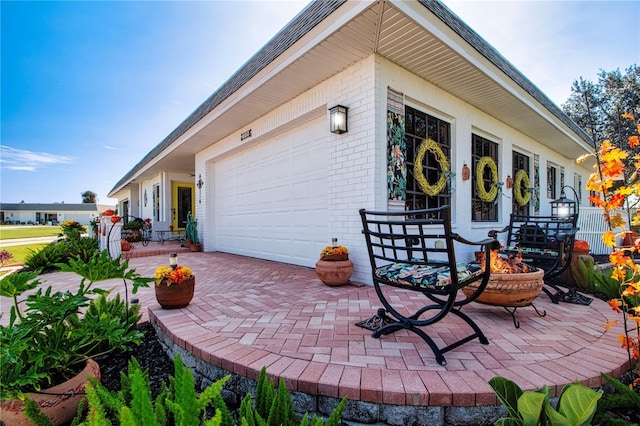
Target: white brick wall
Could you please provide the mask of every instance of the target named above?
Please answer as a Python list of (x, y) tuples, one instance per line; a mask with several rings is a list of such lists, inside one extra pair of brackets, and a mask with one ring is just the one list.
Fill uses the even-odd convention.
[[(312, 114), (324, 114), (328, 117), (327, 108), (339, 104), (349, 107), (348, 133), (341, 135), (329, 134), (327, 122), (327, 142), (329, 146), (328, 223), (327, 244), (333, 236), (350, 249), (352, 261), (356, 264), (353, 281), (370, 283), (370, 269), (358, 212), (360, 208), (385, 209), (387, 205), (386, 174), (386, 96), (387, 86), (404, 93), (408, 104), (450, 122), (453, 144), (451, 167), (455, 174), (455, 189), (452, 199), (454, 224), (465, 237), (478, 240), (484, 238), (490, 229), (502, 228), (511, 210), (511, 191), (507, 189), (500, 199), (500, 223), (471, 224), (470, 200), (472, 192), (471, 180), (462, 181), (461, 172), (463, 164), (471, 165), (471, 132), (477, 132), (500, 144), (499, 178), (503, 182), (511, 170), (511, 151), (515, 148), (533, 159), (533, 153), (539, 154), (541, 166), (548, 161), (564, 165), (567, 177), (579, 172), (586, 183), (589, 171), (576, 165), (572, 159), (565, 158), (481, 111), (393, 64), (376, 56), (371, 56), (284, 105), (220, 141), (216, 141), (196, 155), (195, 180), (200, 174), (205, 183), (201, 195), (201, 202), (195, 205), (205, 251), (215, 250), (213, 239), (213, 162), (231, 153), (276, 136), (280, 132), (302, 123)], [(543, 190), (541, 204), (541, 215), (548, 212), (548, 201)], [(240, 141), (240, 134), (248, 129), (252, 129), (252, 137), (245, 141)], [(459, 253), (458, 260), (471, 259), (471, 249)], [(541, 187), (545, 187), (546, 174), (541, 170)]]

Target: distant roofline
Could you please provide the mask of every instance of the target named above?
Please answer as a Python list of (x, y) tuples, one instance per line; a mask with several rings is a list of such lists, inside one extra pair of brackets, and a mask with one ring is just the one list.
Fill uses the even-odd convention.
[(100, 212), (113, 207), (112, 205), (93, 203), (0, 203), (0, 211), (85, 211), (92, 212), (90, 211)]

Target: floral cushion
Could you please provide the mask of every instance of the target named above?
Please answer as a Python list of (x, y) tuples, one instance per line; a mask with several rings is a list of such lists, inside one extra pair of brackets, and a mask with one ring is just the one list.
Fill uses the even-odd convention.
[(547, 248), (524, 247), (516, 246), (510, 246), (506, 248), (506, 251), (523, 253), (524, 254), (541, 255), (555, 257), (559, 256), (559, 251)]
[[(376, 277), (396, 285), (404, 286), (417, 287), (423, 289), (445, 290), (451, 283), (450, 269), (448, 265), (436, 266), (428, 266), (419, 264), (403, 263), (393, 263), (376, 269), (375, 273)], [(459, 284), (463, 284), (482, 273), (482, 267), (476, 263), (458, 263), (456, 266)]]

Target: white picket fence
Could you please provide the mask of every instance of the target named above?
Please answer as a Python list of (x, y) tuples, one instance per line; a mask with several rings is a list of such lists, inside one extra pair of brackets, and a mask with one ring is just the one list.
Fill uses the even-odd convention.
[[(580, 207), (578, 221), (577, 225), (579, 229), (575, 238), (585, 240), (589, 243), (591, 254), (599, 255), (610, 254), (612, 249), (604, 244), (602, 240), (602, 234), (608, 230), (609, 230), (608, 225), (605, 221), (602, 214), (603, 210), (602, 208), (594, 207)], [(621, 229), (613, 229), (614, 233), (623, 231)], [(627, 213), (621, 211), (620, 213), (625, 214)]]

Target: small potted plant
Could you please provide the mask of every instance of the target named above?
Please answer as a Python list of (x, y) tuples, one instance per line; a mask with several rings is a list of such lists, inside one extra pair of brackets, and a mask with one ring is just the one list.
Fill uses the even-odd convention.
[(141, 230), (142, 230), (144, 225), (144, 221), (140, 219), (133, 219), (123, 225), (123, 230), (128, 231), (132, 234), (131, 242), (137, 242), (141, 240), (142, 236)]
[(163, 309), (174, 309), (186, 307), (191, 301), (194, 295), (195, 279), (191, 269), (185, 266), (178, 265), (177, 260), (177, 254), (174, 253), (170, 255), (170, 266), (158, 266), (155, 271), (155, 289), (156, 299)]
[(316, 263), (315, 267), (316, 273), (320, 280), (325, 284), (329, 286), (336, 286), (343, 285), (348, 283), (355, 267), (352, 262), (348, 257), (349, 252), (346, 246), (337, 245), (337, 239), (333, 238), (332, 245), (324, 248), (320, 254), (320, 258)]
[(187, 224), (185, 230), (185, 239), (189, 241), (188, 246), (192, 252), (197, 252), (201, 251), (201, 245), (198, 236), (197, 226), (197, 222), (194, 218), (190, 211), (187, 216)]

